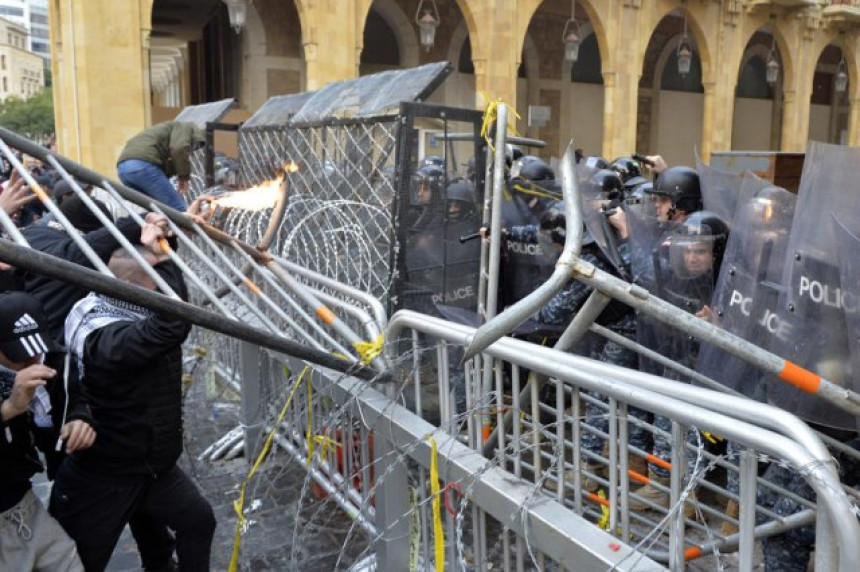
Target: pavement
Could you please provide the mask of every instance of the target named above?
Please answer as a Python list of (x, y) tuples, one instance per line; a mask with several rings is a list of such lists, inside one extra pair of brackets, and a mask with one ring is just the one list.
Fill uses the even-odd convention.
[[(345, 570), (358, 559), (367, 555), (367, 537), (330, 500), (314, 498), (305, 469), (277, 448), (262, 465), (246, 490), (247, 528), (241, 538), (238, 571), (268, 571)], [(250, 468), (243, 457), (228, 460), (208, 461), (197, 458), (207, 447), (239, 423), (238, 397), (214, 392), (199, 378), (187, 391), (184, 404), (185, 426), (185, 451), (179, 464), (194, 480), (213, 507), (217, 522), (211, 557), (211, 570), (228, 571), (236, 533), (237, 516), (233, 506)], [(142, 572), (135, 542), (126, 526), (106, 570), (110, 572)], [(36, 480), (34, 490), (47, 506), (51, 485), (41, 474)]]

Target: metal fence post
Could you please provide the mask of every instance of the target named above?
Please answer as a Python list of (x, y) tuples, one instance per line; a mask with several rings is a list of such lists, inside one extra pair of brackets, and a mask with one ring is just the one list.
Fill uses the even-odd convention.
[(242, 424), (244, 432), (244, 454), (249, 463), (253, 462), (259, 451), (263, 419), (263, 410), (261, 386), (262, 382), (260, 364), (260, 346), (242, 341), (240, 345), (240, 359), (242, 380), (241, 385), (241, 408)]
[(410, 562), (410, 528), (407, 516), (410, 509), (409, 502), (408, 477), (406, 465), (396, 450), (388, 435), (380, 434), (380, 429), (384, 429), (384, 423), (375, 428), (376, 434), (374, 441), (374, 464), (376, 468), (377, 479), (375, 522), (378, 534), (374, 542), (377, 570), (409, 570)]

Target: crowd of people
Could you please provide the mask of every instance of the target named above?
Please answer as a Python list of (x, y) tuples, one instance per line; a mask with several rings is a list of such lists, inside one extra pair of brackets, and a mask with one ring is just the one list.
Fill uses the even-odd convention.
[[(0, 570), (104, 570), (126, 524), (130, 525), (145, 570), (208, 570), (211, 545), (216, 523), (212, 508), (177, 463), (182, 450), (182, 345), (192, 325), (180, 317), (160, 314), (59, 280), (3, 264), (0, 300), (0, 408), (4, 430), (0, 439), (0, 458), (4, 467), (0, 479)], [(32, 248), (91, 269), (97, 264), (89, 257), (93, 252), (117, 279), (147, 290), (156, 290), (153, 272), (158, 275), (185, 300), (188, 292), (180, 270), (164, 251), (178, 246), (163, 214), (141, 213), (142, 227), (131, 216), (119, 217), (82, 182), (64, 180), (32, 158), (22, 157), (23, 164), (45, 193), (36, 193), (17, 170), (5, 165), (0, 203)], [(158, 125), (132, 139), (120, 159), (120, 176), (137, 190), (200, 219), (204, 195), (187, 206), (182, 196), (187, 188), (190, 154), (203, 140), (197, 125), (172, 122)], [(53, 483), (48, 509), (33, 494), (31, 477), (44, 469)], [(50, 197), (59, 210), (60, 216), (47, 212), (38, 196)], [(118, 231), (137, 252), (130, 252), (112, 230)], [(86, 205), (91, 200), (102, 213), (101, 218)], [(167, 179), (179, 175), (178, 189)]]
[[(4, 428), (0, 450), (5, 469), (0, 476), (0, 569), (104, 570), (124, 527), (129, 524), (146, 570), (208, 570), (215, 519), (210, 505), (176, 463), (182, 451), (181, 348), (191, 324), (177, 316), (163, 315), (56, 279), (1, 264), (0, 269), (0, 411)], [(584, 236), (580, 257), (591, 265), (644, 288), (693, 316), (720, 324), (711, 306), (731, 231), (727, 218), (705, 209), (700, 175), (694, 168), (668, 165), (659, 155), (608, 160), (580, 155), (576, 172), (583, 197)], [(163, 249), (178, 247), (163, 214), (143, 213), (143, 226), (93, 197), (101, 216), (90, 210), (84, 197), (94, 191), (84, 183), (61, 178), (34, 159), (21, 158), (32, 176), (58, 207), (61, 217), (48, 212), (18, 171), (5, 164), (0, 203), (32, 248), (93, 269), (93, 252), (120, 281), (155, 291), (154, 271), (184, 300), (188, 293), (181, 272)], [(489, 232), (482, 225), (473, 162), (463, 177), (452, 175), (444, 158), (428, 157), (417, 166), (399, 216), (400, 239), (406, 243), (404, 306), (457, 319), (476, 304), (481, 241)], [(568, 235), (561, 185), (551, 164), (509, 150), (501, 212), (503, 261), (499, 297), (502, 306), (515, 304), (550, 276)], [(201, 130), (192, 123), (170, 122), (152, 127), (131, 139), (119, 158), (118, 173), (125, 185), (198, 218), (207, 195), (186, 204), (191, 152), (204, 143)], [(668, 507), (671, 420), (630, 406), (628, 468), (643, 477), (628, 505), (633, 512)], [(689, 337), (614, 300), (601, 311), (596, 323), (689, 369), (697, 368), (701, 346)], [(581, 434), (582, 487), (594, 493), (608, 477), (606, 397), (590, 392), (583, 413), (590, 430)], [(556, 341), (592, 294), (591, 288), (573, 279), (516, 334), (547, 345)], [(613, 341), (589, 336), (571, 350), (601, 361), (685, 382), (686, 377)], [(811, 526), (764, 540), (765, 561), (768, 570), (804, 570), (809, 556)], [(813, 493), (799, 476), (774, 466), (766, 478), (808, 499)], [(47, 510), (32, 492), (31, 477), (43, 469), (54, 482)], [(781, 514), (796, 512), (800, 507), (763, 490), (759, 501)], [(858, 478), (854, 465), (847, 459), (839, 465), (848, 483)], [(463, 380), (452, 379), (459, 409), (464, 401)], [(132, 253), (103, 222), (106, 218), (133, 247)], [(730, 500), (724, 510), (733, 519), (738, 516), (738, 502)], [(730, 478), (726, 489), (737, 498), (737, 481)], [(731, 520), (724, 521), (723, 534), (737, 532)], [(756, 195), (756, 208), (775, 191)], [(692, 517), (694, 503), (686, 502), (683, 513)], [(688, 454), (686, 472), (691, 474), (694, 455)], [(687, 442), (700, 441), (691, 427)], [(90, 247), (83, 251), (77, 235)], [(546, 486), (559, 487), (553, 477)], [(840, 435), (843, 442), (857, 437)]]
[[(732, 214), (746, 221), (773, 216), (777, 203), (788, 192), (769, 185), (760, 189), (743, 205), (737, 189), (728, 190), (737, 204), (733, 213), (706, 211), (700, 175), (695, 168), (668, 165), (660, 155), (621, 157), (611, 161), (578, 153), (576, 171), (584, 214), (584, 238), (579, 258), (593, 266), (639, 286), (688, 313), (723, 327), (730, 317), (711, 309), (730, 235)], [(551, 165), (536, 156), (524, 155), (509, 147), (502, 203), (502, 262), (499, 298), (502, 306), (513, 305), (550, 277), (567, 235), (560, 181)], [(464, 313), (451, 311), (451, 305), (475, 309), (477, 297), (457, 298), (455, 280), (464, 273), (448, 265), (468, 251), (457, 237), (476, 230), (486, 239), (490, 229), (482, 227), (473, 206), (481, 201), (471, 185), (470, 229), (446, 225), (464, 183), (447, 171), (442, 159), (430, 157), (415, 169), (411, 204), (402, 219), (408, 241), (406, 282), (410, 291), (433, 290), (433, 305), (417, 304), (414, 309), (462, 320)], [(670, 506), (671, 419), (628, 407), (628, 467), (640, 477), (631, 481), (630, 510), (640, 512)], [(700, 350), (725, 365), (732, 357), (701, 345), (691, 337), (617, 301), (610, 302), (595, 322), (689, 370), (697, 368)], [(584, 418), (590, 429), (580, 431), (581, 486), (593, 494), (608, 480), (609, 423), (605, 396), (586, 391)], [(587, 301), (593, 289), (576, 280), (571, 281), (514, 334), (538, 343), (551, 346)], [(571, 350), (598, 360), (688, 383), (692, 381), (675, 368), (656, 363), (616, 342), (590, 335)], [(805, 570), (815, 538), (812, 525), (764, 539), (764, 560), (768, 570)], [(754, 259), (758, 276), (762, 261), (786, 249), (787, 229), (780, 236), (767, 228), (758, 233), (768, 239), (742, 240), (746, 259)], [(738, 532), (738, 472), (728, 471), (721, 532), (725, 536)], [(808, 499), (814, 495), (802, 476), (774, 462), (764, 474), (768, 480)], [(748, 384), (743, 392), (761, 401), (762, 374), (746, 363), (744, 367), (724, 371), (718, 381), (731, 374)], [(784, 516), (801, 510), (800, 503), (762, 488), (758, 503)], [(860, 478), (854, 463), (844, 460), (839, 467), (847, 484)], [(697, 489), (693, 484), (682, 510), (687, 519), (694, 516)], [(715, 450), (737, 464), (739, 447), (731, 442)], [(685, 470), (688, 478), (693, 474), (696, 455), (688, 446)], [(686, 441), (694, 445), (704, 442), (694, 427), (687, 430)], [(756, 287), (753, 303), (769, 306), (760, 288)], [(564, 478), (568, 491), (576, 475), (565, 470)], [(546, 478), (546, 486), (554, 490), (559, 486), (553, 475)], [(847, 442), (856, 437), (839, 431), (839, 441)], [(782, 279), (780, 266), (768, 280)], [(554, 407), (555, 396), (545, 395), (543, 399)], [(829, 427), (814, 427), (826, 434), (834, 433)], [(474, 261), (478, 255), (473, 249), (467, 258)], [(745, 227), (743, 238), (753, 231)], [(481, 323), (476, 316), (470, 325)]]

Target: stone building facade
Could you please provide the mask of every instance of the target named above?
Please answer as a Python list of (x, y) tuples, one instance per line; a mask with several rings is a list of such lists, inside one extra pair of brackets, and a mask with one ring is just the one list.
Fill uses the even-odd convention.
[(27, 28), (0, 17), (0, 102), (11, 96), (26, 99), (40, 91), (44, 86), (44, 68), (43, 59), (38, 55), (29, 51)]
[[(328, 83), (396, 67), (407, 67), (448, 59), (457, 70), (433, 98), (440, 103), (481, 107), (490, 99), (502, 99), (519, 111), (518, 131), (548, 141), (544, 156), (557, 156), (570, 139), (588, 152), (611, 158), (636, 151), (665, 154), (672, 162), (693, 162), (695, 151), (706, 160), (714, 150), (743, 149), (802, 151), (809, 139), (860, 145), (858, 36), (860, 1), (849, 0), (435, 0), (440, 22), (432, 49), (421, 48), (415, 19), (420, 0), (248, 0), (247, 23), (239, 36), (230, 31), (226, 8), (220, 0), (201, 0), (192, 12), (169, 0), (51, 0), (53, 66), (60, 151), (109, 172), (125, 140), (152, 120), (152, 106), (178, 107), (232, 96), (251, 113), (272, 95), (317, 89)], [(563, 58), (563, 30), (572, 18), (581, 32), (580, 55), (575, 65)], [(694, 54), (689, 74), (678, 74), (678, 46), (684, 40)], [(528, 125), (529, 109), (550, 112), (546, 125)], [(766, 64), (771, 59), (779, 65), (776, 82), (766, 81)], [(836, 76), (847, 75), (847, 88), (837, 89)]]

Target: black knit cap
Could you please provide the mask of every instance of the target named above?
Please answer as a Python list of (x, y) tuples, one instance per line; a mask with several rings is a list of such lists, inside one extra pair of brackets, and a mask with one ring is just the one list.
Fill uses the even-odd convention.
[[(64, 201), (59, 207), (64, 216), (66, 216), (75, 228), (85, 233), (102, 228), (102, 224), (96, 216), (87, 206), (79, 196), (74, 196)], [(91, 199), (102, 212), (111, 220), (114, 220), (106, 205), (101, 201), (95, 199)]]

